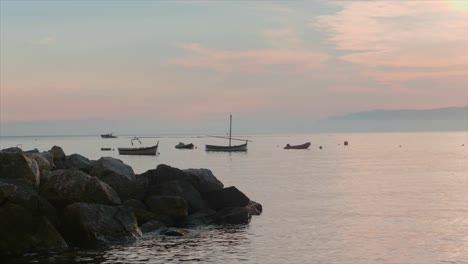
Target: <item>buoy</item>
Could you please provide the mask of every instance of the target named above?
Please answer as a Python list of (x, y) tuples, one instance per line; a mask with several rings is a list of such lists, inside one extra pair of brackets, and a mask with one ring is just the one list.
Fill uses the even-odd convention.
[(319, 149), (322, 149), (322, 146), (320, 146)]
[(344, 145), (347, 146), (348, 145), (348, 141), (344, 141)]

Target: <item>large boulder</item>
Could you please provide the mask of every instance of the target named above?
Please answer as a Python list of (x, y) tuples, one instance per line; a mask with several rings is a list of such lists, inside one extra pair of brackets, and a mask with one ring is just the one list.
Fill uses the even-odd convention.
[(49, 152), (51, 154), (52, 154), (54, 166), (55, 166), (55, 169), (67, 169), (66, 160), (66, 156), (62, 148), (58, 146), (53, 146)]
[(148, 179), (148, 185), (151, 186), (158, 185), (164, 182), (173, 181), (185, 181), (189, 182), (198, 189), (198, 179), (187, 173), (181, 170), (164, 164), (159, 164), (156, 169), (150, 170), (140, 175), (140, 176)]
[(3, 152), (16, 153), (23, 153), (22, 149), (18, 147), (12, 147), (4, 149), (0, 150)]
[(178, 196), (183, 198), (187, 202), (189, 214), (197, 211), (205, 207), (206, 207), (205, 202), (202, 198), (200, 194), (190, 182), (181, 180), (174, 180), (170, 181), (165, 181), (160, 183), (156, 185), (149, 186), (148, 191), (149, 195), (174, 196)]
[(222, 210), (218, 211), (214, 218), (216, 223), (219, 224), (231, 224), (235, 225), (242, 224), (247, 224), (250, 222), (251, 216), (248, 209), (244, 207), (229, 207), (227, 208), (223, 208)]
[(135, 185), (135, 174), (132, 168), (124, 163), (120, 160), (114, 158), (108, 157), (102, 157), (95, 163), (90, 173), (92, 175), (98, 177), (102, 181), (106, 183), (114, 189), (120, 197), (122, 201), (132, 198), (134, 190), (133, 186)]
[(185, 224), (186, 219), (188, 215), (188, 206), (185, 200), (178, 196), (160, 196), (154, 195), (146, 198), (146, 204), (151, 212), (156, 213), (154, 214), (166, 216), (170, 218), (171, 222), (166, 224), (173, 224), (177, 226)]
[(128, 208), (123, 206), (113, 207), (104, 205), (84, 203), (75, 203), (65, 208), (63, 214), (63, 232), (67, 240), (78, 245), (88, 247), (95, 247), (117, 242), (126, 242), (135, 241), (143, 236), (137, 224), (136, 218), (132, 211)]
[(198, 190), (200, 193), (204, 193), (218, 190), (223, 189), (224, 186), (222, 182), (217, 179), (213, 174), (211, 170), (203, 168), (197, 169), (189, 168), (191, 169), (187, 169), (183, 170), (184, 172), (189, 174), (197, 179), (198, 185), (197, 183)]
[(254, 201), (249, 201), (249, 202), (246, 206), (246, 208), (252, 216), (253, 215), (260, 215), (262, 213), (263, 209), (262, 205), (261, 204)]
[(19, 205), (25, 209), (33, 215), (31, 216), (43, 216), (47, 218), (50, 222), (56, 226), (58, 226), (59, 222), (56, 210), (49, 202), (42, 197), (37, 194), (35, 190), (21, 187), (20, 186), (2, 183), (0, 183), (0, 208), (5, 202), (10, 202)]
[(102, 204), (107, 205), (119, 205), (121, 202), (115, 191), (105, 183), (96, 178), (89, 175), (77, 169), (71, 169), (69, 170), (57, 170), (52, 173), (45, 184), (41, 186), (40, 191), (41, 195), (51, 202), (54, 205), (59, 208), (62, 208), (70, 204), (78, 202), (85, 202)]
[(8, 179), (23, 179), (28, 181), (32, 183), (32, 185), (36, 187), (39, 186), (40, 178), (40, 174), (39, 167), (36, 161), (27, 157), (21, 153), (10, 152), (6, 152), (0, 151), (0, 177)]
[(219, 210), (223, 208), (230, 207), (244, 207), (249, 203), (250, 199), (243, 193), (233, 186), (222, 189), (204, 194), (204, 197), (207, 201), (210, 207), (215, 210)]
[(9, 201), (8, 201), (0, 206), (0, 255), (19, 254), (29, 251), (48, 250), (63, 250), (67, 248), (67, 244), (47, 218), (42, 216), (34, 216), (31, 212), (20, 205)]
[(215, 220), (216, 211), (213, 210), (208, 208), (204, 208), (188, 216), (187, 223), (189, 226), (193, 226), (208, 225), (213, 224)]
[(31, 159), (35, 160), (38, 165), (41, 177), (42, 177), (43, 174), (45, 174), (53, 169), (53, 164), (52, 164), (44, 157), (38, 153), (25, 153), (26, 156)]
[(71, 155), (66, 157), (66, 164), (67, 168), (75, 168), (87, 173), (89, 173), (91, 171), (92, 167), (92, 162), (87, 158), (81, 155), (77, 154), (73, 154)]

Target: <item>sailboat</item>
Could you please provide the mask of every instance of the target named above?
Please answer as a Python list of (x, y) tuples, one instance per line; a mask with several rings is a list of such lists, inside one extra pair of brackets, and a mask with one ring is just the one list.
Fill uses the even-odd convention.
[(248, 141), (246, 140), (245, 144), (239, 145), (231, 145), (231, 141), (232, 137), (231, 138), (232, 128), (232, 115), (230, 115), (230, 120), (229, 139), (229, 146), (209, 145), (205, 145), (205, 150), (208, 151), (221, 151), (230, 152), (243, 151), (247, 151), (247, 143)]

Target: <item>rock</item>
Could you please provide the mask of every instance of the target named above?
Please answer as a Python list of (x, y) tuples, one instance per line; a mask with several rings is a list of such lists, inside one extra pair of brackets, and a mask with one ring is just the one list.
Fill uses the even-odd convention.
[(55, 169), (67, 169), (66, 162), (66, 156), (62, 148), (58, 146), (53, 146), (50, 151), (48, 152), (52, 154), (54, 166), (55, 166)]
[(91, 161), (85, 157), (78, 154), (73, 154), (67, 157), (66, 158), (66, 164), (67, 168), (76, 168), (84, 172), (88, 173), (91, 171), (92, 167), (91, 165), (92, 165)]
[(146, 205), (142, 202), (138, 200), (134, 199), (129, 199), (124, 202), (123, 205), (129, 207), (136, 208), (144, 210), (148, 210), (147, 209)]
[(12, 254), (17, 255), (22, 254), (27, 251), (50, 250), (63, 250), (67, 248), (67, 244), (50, 222), (44, 216), (34, 216), (26, 209), (20, 205), (9, 201), (0, 205), (0, 255), (7, 255)]
[(113, 188), (118, 194), (122, 201), (132, 198), (133, 188), (129, 188), (129, 186), (134, 186), (135, 176), (133, 169), (129, 166), (125, 164), (120, 160), (109, 157), (104, 157), (99, 159), (93, 167), (90, 173), (91, 175), (95, 176)]
[(215, 218), (216, 223), (221, 224), (247, 224), (250, 222), (251, 216), (248, 209), (244, 207), (229, 207), (221, 210), (216, 213)]
[(198, 190), (200, 193), (204, 193), (218, 190), (223, 189), (224, 186), (222, 182), (217, 179), (213, 174), (211, 170), (202, 168), (198, 169), (196, 169), (190, 168), (192, 169), (188, 169), (182, 170), (186, 173), (190, 174), (191, 176), (196, 178), (198, 183), (197, 186), (198, 186)]
[(56, 226), (58, 226), (59, 222), (55, 208), (46, 200), (37, 194), (34, 189), (29, 189), (14, 185), (2, 183), (0, 183), (0, 208), (5, 202), (10, 202), (21, 206), (29, 212), (34, 216), (43, 216), (47, 218), (50, 222)]
[(204, 208), (188, 216), (188, 218), (187, 222), (189, 226), (209, 225), (214, 223), (214, 218), (217, 212), (213, 210), (208, 208)]
[(170, 217), (162, 215), (159, 215), (149, 211), (137, 208), (129, 207), (133, 212), (137, 220), (139, 226), (153, 220), (157, 220), (168, 224), (172, 224), (172, 221)]
[(118, 205), (121, 203), (119, 198), (115, 191), (105, 183), (77, 169), (71, 169), (69, 170), (58, 170), (53, 172), (45, 184), (41, 186), (40, 191), (41, 195), (51, 202), (55, 206), (58, 208), (62, 208), (70, 204), (78, 202), (87, 202), (108, 205)]
[(2, 149), (1, 152), (16, 153), (23, 153), (22, 149), (17, 147), (9, 147), (11, 148)]
[(53, 159), (53, 155), (49, 152), (40, 152), (42, 153), (38, 153), (36, 154), (46, 159), (49, 163), (51, 167), (51, 169), (55, 169), (55, 167)]
[(39, 153), (39, 151), (36, 147), (35, 149), (24, 151), (22, 152), (30, 154), (35, 153), (35, 154)]
[(36, 161), (31, 159), (27, 157), (21, 153), (9, 152), (3, 152), (3, 150), (0, 154), (0, 177), (10, 179), (23, 179), (31, 182), (33, 186), (38, 187), (40, 180), (40, 175), (39, 168)]
[(92, 247), (110, 244), (116, 242), (128, 242), (138, 240), (142, 235), (138, 227), (136, 218), (132, 211), (128, 208), (123, 206), (113, 207), (104, 205), (84, 203), (75, 203), (65, 208), (63, 214), (63, 232), (68, 240), (81, 246)]
[(247, 205), (250, 200), (247, 196), (237, 189), (237, 188), (233, 186), (226, 188), (220, 190), (211, 192), (204, 194), (204, 197), (207, 201), (209, 205), (212, 209), (217, 210), (228, 207), (243, 207)]
[(178, 196), (158, 196), (154, 195), (147, 198), (146, 203), (150, 211), (158, 215), (163, 215), (169, 217), (173, 222), (169, 224), (173, 224), (177, 226), (185, 224), (186, 219), (188, 215), (188, 206), (185, 200)]
[(183, 198), (187, 202), (188, 208), (188, 212), (189, 214), (197, 211), (205, 207), (206, 207), (205, 203), (200, 194), (190, 182), (181, 180), (174, 180), (172, 181), (166, 181), (162, 182), (157, 185), (149, 186), (148, 191), (149, 195), (172, 196), (178, 196)]
[(159, 229), (164, 228), (166, 227), (164, 223), (156, 220), (151, 220), (140, 226), (140, 231), (141, 229), (142, 233), (146, 233), (155, 231)]
[(261, 214), (263, 209), (261, 204), (258, 203), (253, 201), (249, 201), (249, 202), (246, 207), (250, 214), (253, 215), (259, 215)]
[(191, 183), (198, 190), (198, 179), (186, 173), (181, 170), (164, 164), (159, 164), (156, 169), (150, 170), (140, 175), (140, 176), (148, 179), (148, 185), (151, 186), (158, 185), (164, 182), (173, 181), (185, 181)]
[(53, 165), (44, 157), (37, 153), (25, 153), (26, 156), (31, 159), (35, 160), (39, 168), (40, 174), (42, 178), (43, 173), (44, 174), (45, 174), (53, 169)]
[(163, 235), (168, 236), (185, 236), (185, 232), (179, 229), (173, 228), (168, 228), (164, 230), (160, 233)]

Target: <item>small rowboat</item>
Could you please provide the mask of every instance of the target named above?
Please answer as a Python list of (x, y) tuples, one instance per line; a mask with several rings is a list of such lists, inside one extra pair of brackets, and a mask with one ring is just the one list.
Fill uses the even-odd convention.
[(226, 151), (230, 152), (241, 151), (247, 151), (247, 143), (240, 145), (227, 146), (209, 145), (205, 145), (205, 150), (208, 151)]
[(308, 148), (311, 144), (312, 143), (308, 142), (300, 145), (292, 145), (288, 144), (283, 148), (286, 149), (308, 149)]
[(118, 151), (120, 155), (156, 155), (159, 143), (159, 140), (158, 143), (154, 146), (149, 147), (131, 148), (118, 148)]
[(102, 134), (101, 137), (104, 138), (116, 138), (118, 137), (112, 134), (114, 133), (111, 133), (107, 134)]

